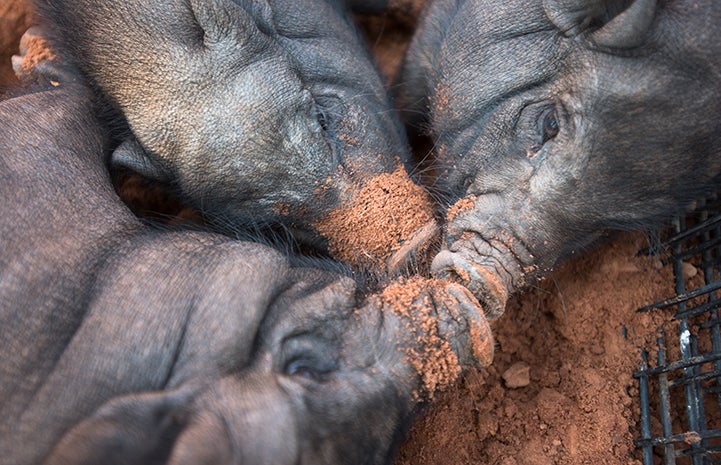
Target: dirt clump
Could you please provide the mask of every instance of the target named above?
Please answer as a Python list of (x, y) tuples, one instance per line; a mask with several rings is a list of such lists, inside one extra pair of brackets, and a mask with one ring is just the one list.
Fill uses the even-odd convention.
[(476, 200), (475, 196), (472, 195), (461, 199), (454, 204), (448, 208), (446, 215), (446, 221), (451, 222), (460, 214), (466, 211), (473, 209), (475, 205)]
[(349, 203), (329, 213), (327, 217), (314, 224), (318, 232), (328, 240), (330, 253), (334, 258), (358, 267), (368, 269), (385, 269), (384, 262), (420, 229), (426, 225), (434, 222), (432, 202), (427, 192), (421, 187), (412, 182), (403, 167), (399, 166), (393, 173), (383, 173), (371, 179), (357, 194), (353, 195)]

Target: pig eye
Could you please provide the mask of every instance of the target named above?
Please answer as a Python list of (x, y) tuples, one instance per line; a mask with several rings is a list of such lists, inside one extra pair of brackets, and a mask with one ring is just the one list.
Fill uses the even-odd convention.
[(284, 375), (290, 376), (318, 382), (326, 380), (337, 368), (337, 363), (336, 358), (332, 355), (337, 352), (328, 342), (309, 334), (304, 334), (286, 340), (283, 346), (283, 357), (284, 361), (281, 368)]
[(292, 360), (288, 363), (287, 363), (284, 369), (285, 374), (289, 376), (295, 376), (314, 381), (322, 381), (326, 379), (330, 370), (319, 369), (319, 365), (314, 360), (302, 358)]
[(324, 131), (328, 131), (329, 125), (328, 113), (326, 109), (320, 106), (316, 106), (316, 117), (319, 124)]
[(559, 125), (556, 111), (555, 107), (548, 108), (542, 113), (540, 121), (541, 121), (541, 132), (542, 136), (541, 141), (541, 145), (554, 138), (559, 132)]

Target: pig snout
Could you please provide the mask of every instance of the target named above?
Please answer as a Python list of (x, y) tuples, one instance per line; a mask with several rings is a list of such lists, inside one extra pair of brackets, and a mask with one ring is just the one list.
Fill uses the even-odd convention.
[[(464, 369), (471, 367), (486, 367), (492, 362), (494, 349), (492, 334), (483, 310), (474, 296), (462, 286), (452, 282), (415, 276), (408, 279), (398, 279), (384, 289), (372, 302), (381, 312), (383, 340), (394, 341), (394, 350), (383, 352), (396, 354), (397, 359), (385, 362), (393, 367), (386, 367), (386, 372), (395, 373), (400, 379), (399, 384), (404, 385), (410, 390), (411, 398), (416, 401), (432, 399), (435, 393), (447, 389), (457, 380)], [(373, 313), (365, 309), (364, 314)]]
[(448, 210), (443, 249), (434, 258), (431, 265), (431, 271), (434, 276), (463, 284), (482, 304), (486, 318), (497, 318), (503, 313), (509, 296), (516, 290), (524, 287), (526, 282), (535, 270), (534, 257), (523, 241), (519, 240), (513, 232), (514, 228), (509, 225), (504, 225), (502, 218), (508, 214), (498, 210), (498, 203), (491, 194), (487, 196), (470, 196), (460, 200)]

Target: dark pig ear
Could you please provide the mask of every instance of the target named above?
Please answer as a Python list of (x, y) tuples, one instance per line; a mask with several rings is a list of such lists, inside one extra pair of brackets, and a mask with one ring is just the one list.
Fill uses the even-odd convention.
[(272, 12), (266, 2), (260, 2), (253, 0), (191, 0), (190, 4), (196, 21), (204, 33), (203, 42), (207, 47), (220, 46), (227, 46), (237, 51), (244, 51), (243, 55), (251, 55), (260, 51), (266, 46), (267, 39), (258, 32), (273, 36), (274, 30)]
[(545, 13), (548, 18), (565, 36), (570, 37), (580, 34), (594, 23), (602, 23), (601, 27), (590, 35), (591, 41), (598, 46), (610, 49), (626, 49), (635, 47), (642, 44), (654, 18), (656, 7), (656, 0), (634, 0), (628, 3), (626, 7), (619, 10), (618, 6), (619, 2), (612, 2), (601, 0), (544, 0), (543, 4)]
[(195, 394), (193, 390), (186, 388), (178, 391), (134, 394), (114, 399), (103, 406), (94, 414), (73, 428), (57, 445), (45, 462), (45, 465), (71, 464), (76, 465), (130, 465), (156, 463), (164, 463), (172, 450), (176, 439), (185, 426), (188, 413), (187, 406), (193, 401)]
[(140, 143), (134, 138), (125, 139), (111, 155), (111, 165), (115, 168), (127, 168), (149, 179), (158, 181), (167, 182), (170, 178), (169, 174), (164, 170), (158, 167), (152, 160)]
[(627, 49), (636, 47), (640, 45), (644, 42), (646, 35), (652, 24), (656, 10), (656, 0), (636, 0), (624, 10), (613, 18), (603, 27), (592, 34), (592, 41), (596, 44), (600, 46), (612, 49)]

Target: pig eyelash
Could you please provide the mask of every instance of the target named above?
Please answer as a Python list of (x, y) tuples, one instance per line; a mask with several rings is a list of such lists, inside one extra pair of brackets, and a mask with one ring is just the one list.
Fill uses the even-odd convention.
[(554, 139), (560, 131), (560, 120), (556, 105), (549, 105), (541, 111), (536, 121), (537, 134), (538, 134), (537, 142), (528, 150), (528, 156), (534, 158), (547, 142)]
[(321, 127), (324, 131), (328, 131), (329, 127), (329, 118), (327, 110), (323, 107), (319, 105), (316, 105), (316, 118)]

